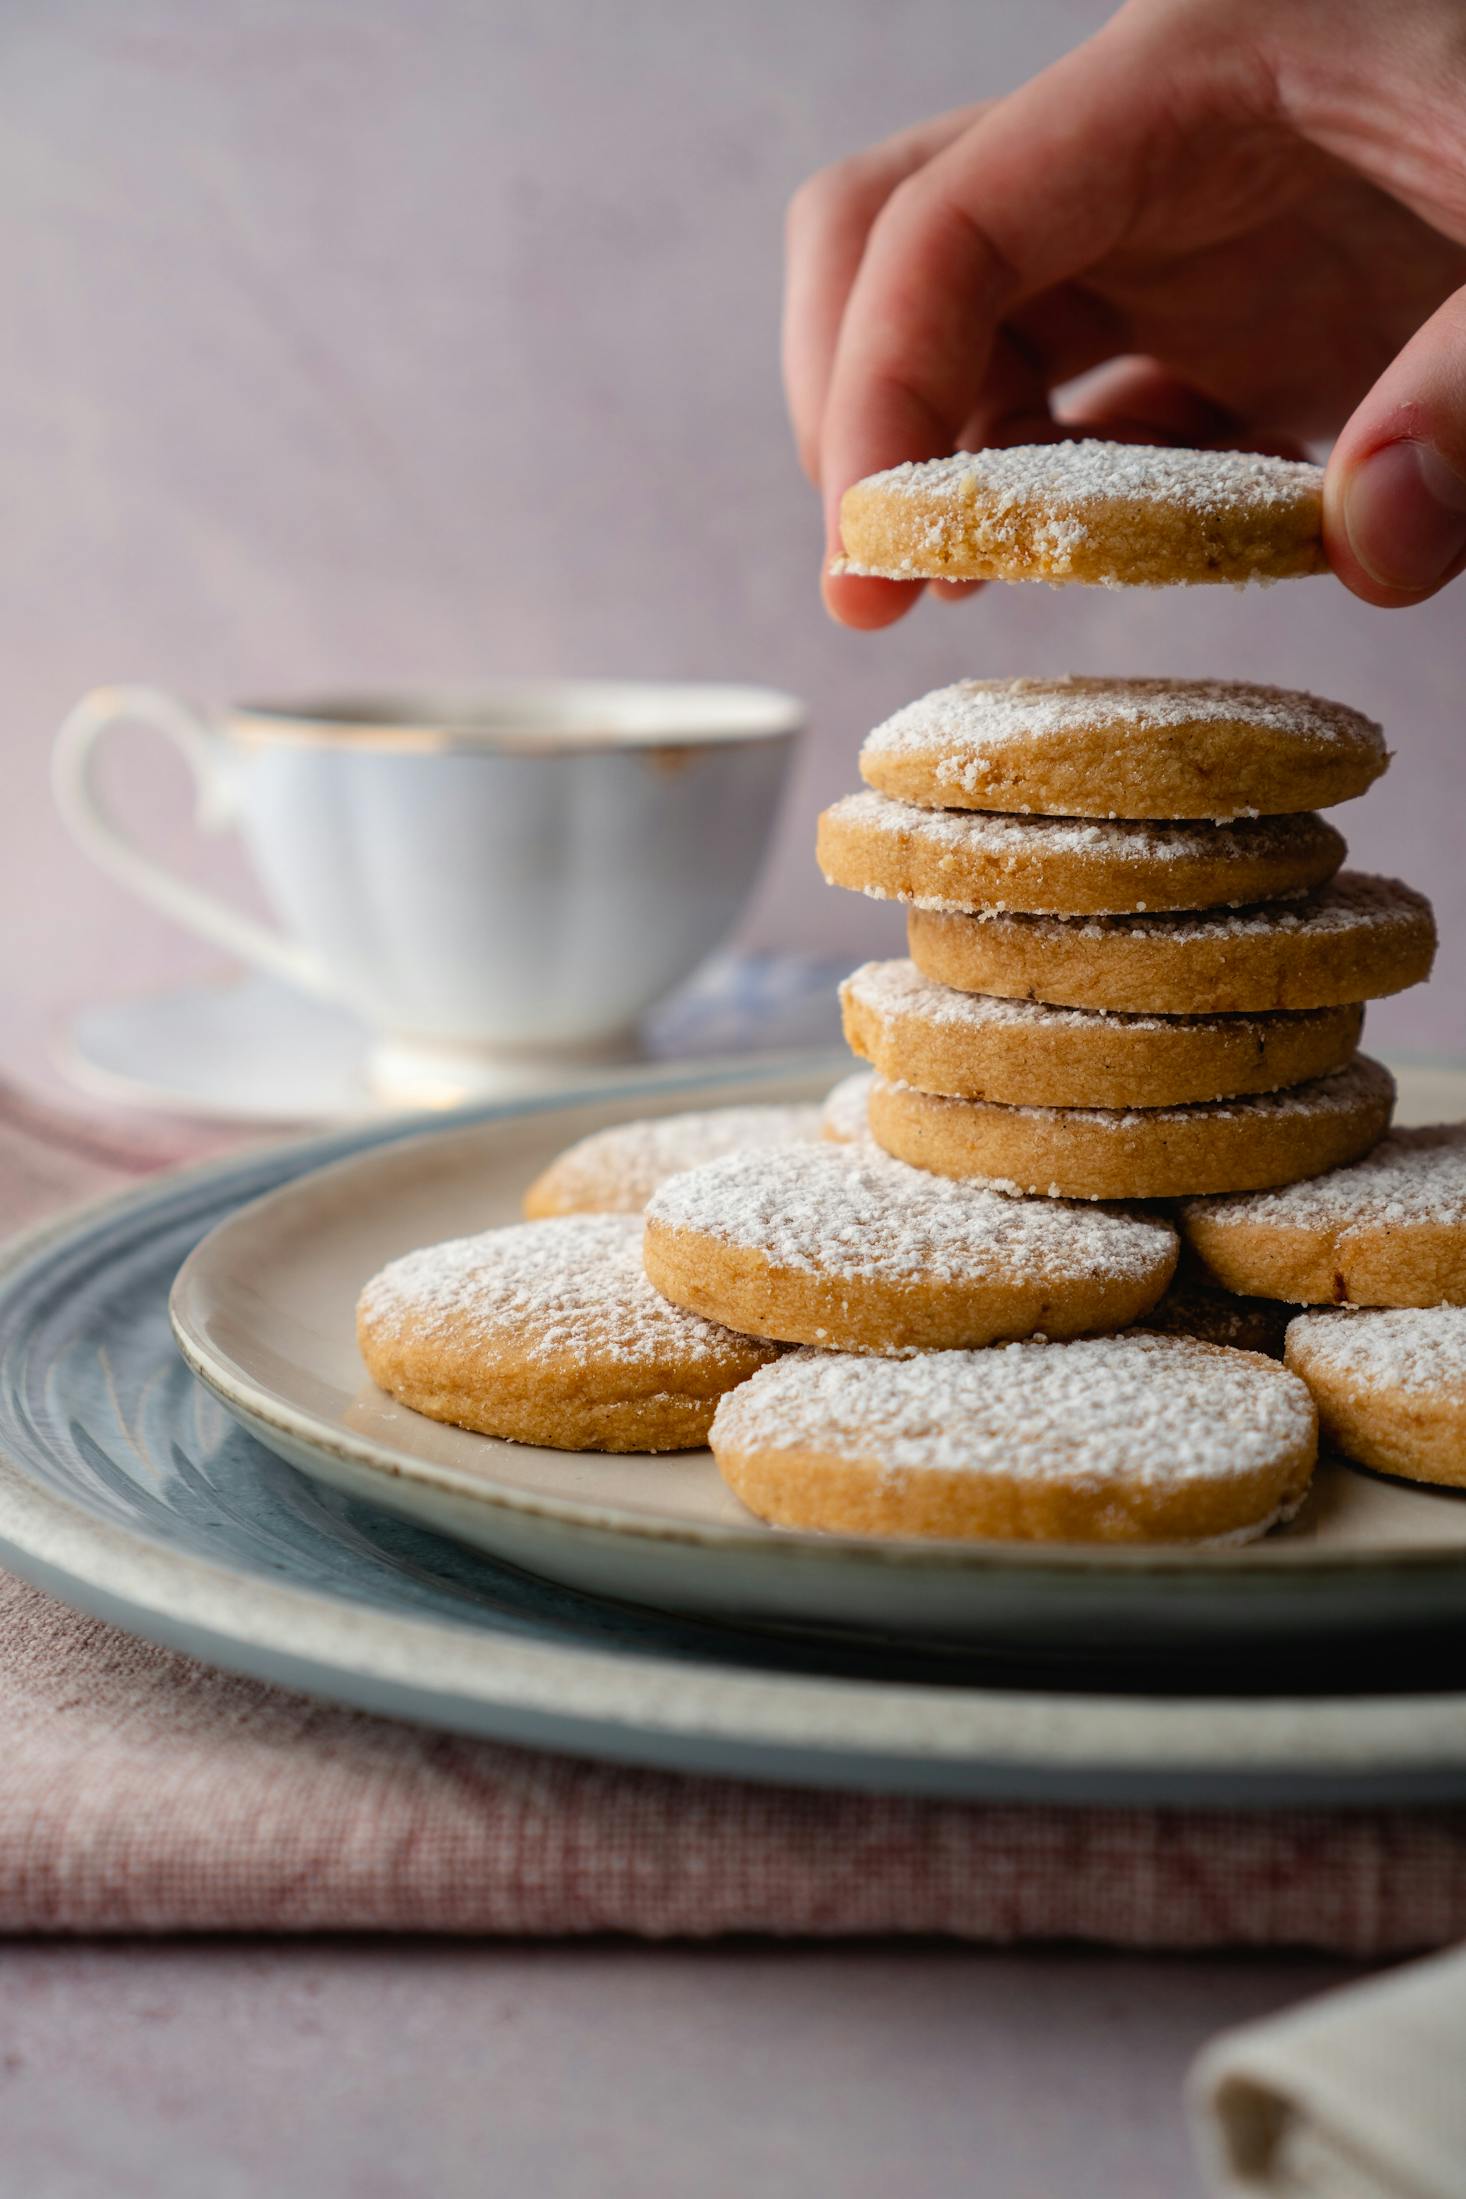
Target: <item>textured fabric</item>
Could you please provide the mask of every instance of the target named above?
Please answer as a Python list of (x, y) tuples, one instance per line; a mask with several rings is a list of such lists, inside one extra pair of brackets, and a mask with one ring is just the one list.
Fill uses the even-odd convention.
[[(440, 1735), (307, 1701), (128, 1638), (0, 1573), (0, 1932), (373, 1929), (551, 1935), (611, 1931), (656, 1935), (924, 1933), (995, 1940), (1070, 1939), (1167, 1948), (1294, 1944), (1367, 1956), (1435, 1945), (1466, 1932), (1466, 1813), (1247, 1814), (1000, 1807), (806, 1792), (605, 1766)], [(162, 1156), (109, 1125), (48, 1124), (0, 1092), (0, 1214), (14, 1222), (144, 1171)]]
[(611, 1931), (651, 1935), (924, 1933), (1003, 1941), (1075, 1938), (1145, 1947), (1296, 1944), (1366, 1955), (1433, 1945), (1466, 1930), (1466, 1813), (1244, 1814), (1001, 1807), (814, 1793), (610, 1767), (445, 1736), (312, 1703), (132, 1640), (0, 1575), (0, 1930), (77, 1932), (368, 1929), (551, 1935)]

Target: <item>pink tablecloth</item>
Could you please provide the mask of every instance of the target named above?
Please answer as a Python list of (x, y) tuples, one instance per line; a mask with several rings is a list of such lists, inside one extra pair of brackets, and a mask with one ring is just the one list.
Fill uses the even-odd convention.
[(35, 1590), (0, 1576), (0, 1931), (379, 1929), (557, 1935), (611, 1930), (652, 1935), (944, 1933), (1000, 1941), (1074, 1938), (1147, 1947), (1295, 1944), (1372, 1955), (1438, 1944), (1466, 1932), (1466, 1813), (1246, 1814), (1017, 1808), (822, 1794), (603, 1766), (436, 1734), (317, 1704), (213, 1671), (73, 1614)]
[[(597, 1765), (435, 1734), (306, 1701), (138, 1642), (0, 1575), (0, 1931), (359, 1930), (561, 1934), (612, 1931), (653, 1935), (945, 1933), (989, 1940), (1082, 1939), (1146, 1947), (1300, 1945), (1371, 1955), (1437, 1945), (1466, 1934), (1466, 1811), (1276, 1814), (1019, 1808), (819, 1794)], [(165, 1135), (50, 1120), (0, 1100), (0, 1212), (9, 1226), (156, 1164), (171, 1150)]]

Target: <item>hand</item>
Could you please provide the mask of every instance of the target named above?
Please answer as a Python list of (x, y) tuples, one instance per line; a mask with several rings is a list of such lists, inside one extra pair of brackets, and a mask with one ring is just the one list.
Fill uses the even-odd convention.
[[(1332, 567), (1356, 594), (1380, 606), (1422, 601), (1466, 564), (1466, 55), (1466, 9), (1452, 0), (1130, 0), (1095, 37), (1008, 98), (945, 115), (812, 177), (790, 205), (784, 346), (785, 384), (802, 463), (824, 495), (829, 556), (839, 552), (838, 500), (854, 479), (905, 460), (1068, 434), (1296, 452), (1301, 440), (1338, 435), (1325, 485), (1325, 540)], [(878, 628), (910, 609), (920, 585), (825, 575), (827, 607), (846, 625)], [(1063, 409), (1062, 385), (1089, 375), (1078, 412)]]

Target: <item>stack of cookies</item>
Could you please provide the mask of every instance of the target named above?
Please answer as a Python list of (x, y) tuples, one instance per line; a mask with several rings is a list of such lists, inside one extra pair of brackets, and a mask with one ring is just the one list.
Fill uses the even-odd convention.
[(1394, 1090), (1387, 1072), (1357, 1052), (1365, 1001), (1423, 979), (1435, 949), (1429, 904), (1397, 882), (1341, 869), (1346, 843), (1317, 809), (1362, 794), (1388, 762), (1379, 728), (1354, 710), (1305, 695), (1234, 682), (1074, 679), (964, 682), (924, 697), (875, 730), (860, 754), (868, 791), (842, 799), (819, 820), (818, 860), (831, 883), (906, 904), (910, 959), (864, 966), (842, 988), (847, 1040), (877, 1071), (869, 1093), (869, 1131), (885, 1150), (922, 1168), (1043, 1196), (1146, 1199), (1274, 1186), (1360, 1157), (1387, 1129)]
[[(405, 1255), (367, 1284), (357, 1314), (363, 1356), (379, 1383), (419, 1411), (497, 1436), (569, 1448), (657, 1451), (709, 1441), (726, 1482), (773, 1525), (870, 1534), (1095, 1541), (1242, 1541), (1293, 1515), (1308, 1490), (1320, 1428), (1352, 1456), (1416, 1478), (1466, 1481), (1466, 1126), (1387, 1136), (1394, 1091), (1388, 1072), (1358, 1053), (1364, 1002), (1424, 979), (1435, 948), (1429, 904), (1405, 885), (1343, 870), (1344, 840), (1317, 811), (1362, 794), (1388, 762), (1379, 728), (1345, 705), (1235, 681), (1073, 679), (962, 682), (915, 703), (870, 735), (860, 759), (867, 788), (821, 818), (818, 856), (830, 880), (907, 906), (909, 959), (865, 966), (842, 988), (847, 1037), (873, 1070), (838, 1086), (823, 1109), (741, 1108), (615, 1125), (569, 1149), (528, 1188), (523, 1224)], [(873, 478), (849, 492), (843, 520), (850, 569), (897, 579), (1043, 579), (1120, 585), (1284, 577), (1322, 570), (1319, 469), (1270, 459), (1082, 444), (970, 454)], [(1288, 1316), (1307, 1304), (1356, 1309)]]

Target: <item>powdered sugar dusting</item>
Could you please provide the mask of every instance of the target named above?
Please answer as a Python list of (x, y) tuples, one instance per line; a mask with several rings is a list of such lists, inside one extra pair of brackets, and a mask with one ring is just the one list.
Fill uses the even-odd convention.
[(985, 1187), (933, 1175), (886, 1156), (873, 1146), (828, 1144), (731, 1155), (668, 1181), (649, 1203), (648, 1220), (762, 1254), (779, 1268), (864, 1281), (918, 1284), (924, 1280), (1140, 1278), (1156, 1271), (1175, 1241), (1170, 1224), (1158, 1218), (1080, 1202), (1010, 1197)]
[(1466, 1408), (1466, 1306), (1443, 1306), (1420, 1309), (1381, 1309), (1333, 1310), (1300, 1315), (1290, 1323), (1287, 1334), (1288, 1354), (1305, 1378), (1314, 1367), (1351, 1378), (1362, 1387), (1428, 1393), (1446, 1392), (1451, 1401)]
[(513, 1346), (524, 1358), (550, 1361), (571, 1354), (586, 1363), (644, 1363), (665, 1356), (688, 1357), (748, 1350), (747, 1339), (664, 1300), (647, 1281), (642, 1264), (643, 1227), (639, 1217), (621, 1214), (585, 1214), (531, 1221), (415, 1250), (388, 1265), (364, 1287), (359, 1308), (364, 1321), (410, 1328), (416, 1338)]
[(812, 1450), (855, 1463), (878, 1462), (891, 1476), (932, 1472), (1013, 1475), (1101, 1492), (1110, 1484), (1156, 1486), (1215, 1481), (1264, 1470), (1312, 1438), (1315, 1414), (1304, 1383), (1270, 1362), (1191, 1339), (1135, 1331), (1060, 1343), (1042, 1339), (896, 1360), (800, 1351), (763, 1370), (720, 1402), (710, 1438), (713, 1447), (756, 1453)]
[(1384, 934), (1397, 929), (1414, 933), (1423, 922), (1433, 928), (1432, 908), (1426, 897), (1398, 880), (1360, 872), (1340, 871), (1328, 885), (1303, 895), (1260, 902), (1234, 909), (1070, 917), (984, 910), (955, 912), (971, 923), (996, 922), (1022, 927), (1033, 936), (1101, 941), (1128, 934), (1138, 937), (1162, 937), (1179, 944), (1276, 936), (1321, 937), (1352, 932)]
[(1396, 1228), (1430, 1224), (1466, 1228), (1466, 1122), (1428, 1127), (1395, 1129), (1362, 1160), (1272, 1191), (1228, 1195), (1189, 1202), (1186, 1209), (1213, 1225), (1273, 1225), (1344, 1230), (1354, 1226)]
[(930, 692), (902, 708), (872, 731), (861, 749), (861, 761), (895, 758), (926, 761), (968, 792), (980, 792), (986, 777), (985, 761), (1013, 743), (1030, 745), (1076, 732), (1199, 731), (1240, 722), (1306, 749), (1349, 747), (1381, 769), (1389, 756), (1380, 726), (1356, 710), (1309, 694), (1252, 683), (1154, 678), (1073, 677), (962, 681)]
[(583, 1138), (556, 1158), (540, 1183), (568, 1208), (580, 1201), (606, 1212), (639, 1213), (658, 1185), (668, 1177), (735, 1149), (813, 1141), (821, 1136), (821, 1112), (818, 1106), (758, 1104), (668, 1115), (617, 1124)]
[(895, 838), (938, 856), (968, 853), (1007, 867), (1056, 858), (1111, 864), (1222, 861), (1231, 859), (1301, 856), (1335, 835), (1319, 816), (1310, 812), (1240, 820), (1230, 823), (1073, 818), (1007, 812), (925, 809), (868, 789), (839, 799), (824, 815), (834, 824)]
[(917, 1016), (925, 1025), (974, 1034), (1000, 1027), (1060, 1032), (1127, 1033), (1215, 1030), (1219, 1033), (1253, 1030), (1260, 1034), (1281, 1023), (1299, 1027), (1331, 1017), (1337, 1011), (1273, 1011), (1252, 1015), (1172, 1016), (1059, 1006), (1024, 999), (962, 992), (926, 977), (909, 958), (864, 964), (842, 983), (841, 992), (884, 1020)]
[(1097, 514), (1122, 503), (1161, 506), (1203, 518), (1245, 512), (1263, 517), (1322, 502), (1323, 469), (1315, 464), (1250, 453), (1120, 443), (1090, 438), (981, 449), (926, 461), (909, 462), (866, 478), (861, 486), (959, 505), (978, 496), (997, 515), (1042, 504), (1052, 507), (1055, 551), (1071, 546), (1074, 528), (1082, 537)]
[[(1395, 1084), (1389, 1071), (1368, 1056), (1358, 1055), (1343, 1068), (1287, 1088), (1232, 1098), (1142, 1109), (1008, 1105), (918, 1092), (917, 1097), (931, 1109), (1001, 1111), (1003, 1117), (1051, 1123), (1061, 1119), (1077, 1128), (1123, 1132), (1161, 1130), (1168, 1125), (1199, 1121), (1224, 1122), (1237, 1120), (1320, 1119), (1337, 1114), (1353, 1114), (1363, 1107), (1393, 1103)], [(872, 1093), (917, 1091), (915, 1087), (876, 1075)]]
[(822, 1111), (822, 1132), (826, 1139), (843, 1144), (856, 1143), (869, 1137), (868, 1104), (873, 1078), (872, 1072), (861, 1070), (846, 1077), (835, 1085), (825, 1099)]

